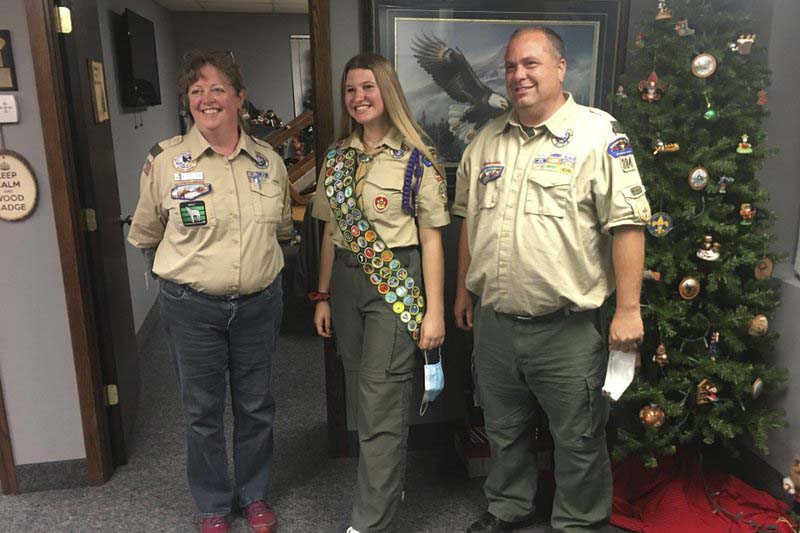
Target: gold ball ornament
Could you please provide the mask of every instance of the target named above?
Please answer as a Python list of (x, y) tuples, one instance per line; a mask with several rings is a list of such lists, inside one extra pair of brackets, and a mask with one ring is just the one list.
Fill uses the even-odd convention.
[(769, 327), (769, 323), (767, 317), (762, 314), (757, 315), (746, 323), (746, 329), (748, 334), (752, 336), (761, 336), (765, 335), (768, 331)]
[(665, 423), (665, 415), (662, 409), (654, 403), (643, 407), (640, 411), (640, 420), (645, 427), (652, 429), (658, 429)]
[(701, 286), (699, 281), (696, 277), (688, 276), (682, 279), (679, 285), (679, 293), (681, 297), (686, 300), (691, 300), (698, 296), (700, 292)]

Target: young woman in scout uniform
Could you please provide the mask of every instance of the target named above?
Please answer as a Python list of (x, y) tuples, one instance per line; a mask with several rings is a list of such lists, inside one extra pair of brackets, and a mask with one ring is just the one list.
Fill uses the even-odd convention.
[[(175, 361), (187, 438), (187, 470), (189, 486), (202, 518), (202, 533), (223, 533), (229, 531), (227, 517), (233, 503), (244, 508), (252, 532), (269, 533), (275, 528), (276, 518), (267, 501), (272, 455), (274, 403), (271, 393), (271, 362), (282, 314), (281, 271), (284, 259), (277, 240), (293, 237), (287, 174), (282, 160), (269, 145), (246, 134), (239, 126), (239, 113), (246, 94), (239, 69), (229, 54), (197, 53), (187, 58), (179, 76), (179, 92), (187, 103), (195, 124), (188, 134), (159, 143), (151, 149), (142, 172), (140, 197), (128, 238), (132, 245), (142, 249), (159, 281), (159, 306), (167, 341)], [(229, 378), (234, 420), (234, 483), (229, 482), (223, 416)]]
[(355, 391), (360, 449), (357, 488), (349, 532), (363, 533), (387, 530), (401, 500), (405, 470), (408, 415), (416, 350), (436, 349), (444, 341), (443, 290), (444, 264), (440, 228), (449, 223), (444, 172), (423, 140), (428, 138), (411, 116), (394, 70), (386, 58), (369, 53), (353, 57), (346, 65), (342, 77), (342, 103), (348, 114), (343, 116), (341, 139), (326, 153), (326, 163), (320, 174), (312, 215), (326, 222), (323, 234), (318, 291), (310, 296), (316, 301), (315, 324), (320, 336), (331, 337), (335, 329), (337, 349), (345, 367), (348, 388)]

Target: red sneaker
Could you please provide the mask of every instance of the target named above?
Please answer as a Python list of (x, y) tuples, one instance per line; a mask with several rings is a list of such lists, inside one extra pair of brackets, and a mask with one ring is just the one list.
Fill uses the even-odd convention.
[(262, 500), (257, 500), (246, 506), (245, 510), (251, 533), (271, 533), (277, 529), (277, 521), (276, 516), (269, 504)]
[(203, 517), (201, 524), (201, 533), (229, 533), (230, 530), (228, 521), (226, 516), (221, 515), (217, 516)]

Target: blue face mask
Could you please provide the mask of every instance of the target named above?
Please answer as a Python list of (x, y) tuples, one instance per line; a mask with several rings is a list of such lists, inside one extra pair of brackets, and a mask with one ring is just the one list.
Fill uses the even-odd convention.
[(439, 347), (433, 352), (424, 351), (425, 360), (424, 371), (425, 388), (419, 412), (420, 416), (424, 415), (429, 404), (435, 400), (444, 388), (444, 375), (442, 367), (442, 363), (441, 348)]

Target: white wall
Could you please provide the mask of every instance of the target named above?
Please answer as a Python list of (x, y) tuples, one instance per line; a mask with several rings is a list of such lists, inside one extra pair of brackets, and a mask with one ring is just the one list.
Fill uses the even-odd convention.
[(308, 19), (307, 15), (190, 12), (173, 13), (178, 59), (191, 49), (219, 50), (232, 51), (241, 69), (248, 92), (248, 99), (259, 109), (273, 109), (283, 121), (288, 122), (295, 116), (292, 83), (290, 34), (309, 34)]
[(5, 0), (0, 6), (0, 20), (4, 29), (10, 29), (18, 86), (19, 123), (3, 126), (7, 148), (21, 154), (31, 164), (39, 184), (39, 201), (37, 210), (27, 220), (15, 223), (0, 222), (0, 245), (3, 269), (0, 279), (0, 302), (4, 313), (0, 324), (0, 369), (14, 458), (17, 465), (85, 458), (85, 453), (71, 341), (51, 196), (25, 9), (23, 0)]
[[(179, 134), (178, 109), (178, 99), (176, 85), (178, 59), (176, 49), (172, 14), (154, 2), (147, 0), (98, 0), (98, 14), (102, 44), (118, 183), (121, 213), (123, 217), (134, 212), (139, 196), (139, 176), (147, 154), (151, 147), (158, 142)], [(123, 112), (121, 102), (113, 35), (113, 18), (119, 16), (127, 8), (152, 21), (155, 29), (159, 76), (162, 103), (138, 113)], [(154, 302), (157, 292), (155, 284), (150, 282), (147, 288), (144, 274), (145, 266), (141, 253), (126, 242), (127, 260), (135, 329), (138, 330)], [(125, 238), (129, 229), (126, 225)]]

